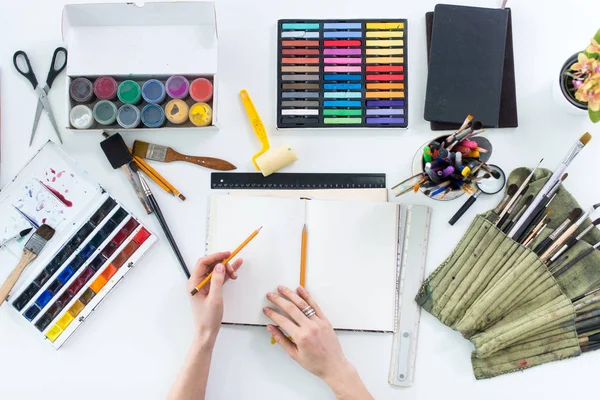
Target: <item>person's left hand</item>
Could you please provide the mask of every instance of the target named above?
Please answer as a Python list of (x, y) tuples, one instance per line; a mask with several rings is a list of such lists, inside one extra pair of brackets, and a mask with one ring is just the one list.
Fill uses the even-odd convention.
[(230, 252), (222, 252), (213, 254), (198, 260), (187, 285), (188, 292), (192, 291), (212, 270), (213, 274), (210, 282), (206, 285), (195, 295), (190, 297), (191, 304), (196, 326), (196, 334), (199, 339), (206, 341), (211, 344), (214, 344), (221, 325), (223, 314), (223, 306), (222, 287), (225, 281), (229, 278), (236, 280), (237, 276), (236, 272), (241, 266), (244, 260), (238, 259), (231, 264), (224, 265), (219, 263), (229, 257)]

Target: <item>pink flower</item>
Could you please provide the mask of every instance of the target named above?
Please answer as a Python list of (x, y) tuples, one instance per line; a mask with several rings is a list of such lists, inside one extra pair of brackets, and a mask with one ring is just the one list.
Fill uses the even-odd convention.
[(600, 44), (594, 39), (592, 39), (591, 42), (590, 46), (587, 47), (586, 52), (589, 53), (600, 53)]

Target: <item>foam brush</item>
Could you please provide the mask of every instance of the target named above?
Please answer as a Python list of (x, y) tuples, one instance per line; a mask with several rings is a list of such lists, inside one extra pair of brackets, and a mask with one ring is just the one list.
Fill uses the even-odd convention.
[(537, 207), (561, 179), (566, 170), (580, 152), (590, 141), (592, 137), (590, 133), (588, 132), (583, 135), (580, 138), (564, 160), (557, 168), (544, 186), (540, 191), (530, 206), (530, 210), (526, 211), (519, 221), (515, 225), (509, 233), (509, 236), (513, 238), (518, 234), (528, 219)]

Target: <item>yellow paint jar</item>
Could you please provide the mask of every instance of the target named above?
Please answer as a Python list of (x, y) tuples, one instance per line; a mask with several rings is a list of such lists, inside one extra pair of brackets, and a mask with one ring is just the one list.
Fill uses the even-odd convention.
[(189, 113), (189, 119), (195, 126), (202, 127), (211, 125), (212, 121), (212, 108), (207, 104), (202, 102), (198, 102), (191, 106)]
[(189, 108), (187, 104), (183, 100), (177, 99), (173, 99), (166, 104), (165, 109), (165, 113), (167, 120), (175, 124), (180, 124), (184, 123), (188, 120)]

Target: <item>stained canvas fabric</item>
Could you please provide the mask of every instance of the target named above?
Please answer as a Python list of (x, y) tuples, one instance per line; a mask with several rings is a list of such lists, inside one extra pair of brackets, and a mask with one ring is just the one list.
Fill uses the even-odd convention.
[[(477, 216), (450, 256), (429, 276), (422, 286), (415, 300), (426, 310), (452, 329), (459, 331), (474, 344), (475, 350), (472, 355), (473, 372), (478, 379), (488, 378), (546, 363), (580, 355), (581, 351), (576, 327), (578, 315), (600, 307), (597, 303), (581, 309), (580, 302), (573, 303), (571, 299), (600, 286), (600, 252), (595, 252), (555, 279), (544, 262), (531, 250), (509, 238), (491, 222), (494, 216), (490, 212)], [(533, 248), (563, 222), (578, 204), (566, 189), (561, 188), (550, 207), (553, 220), (531, 247)], [(566, 254), (573, 256), (600, 241), (600, 231), (594, 229)], [(537, 194), (552, 173), (541, 168), (535, 174), (530, 184), (527, 194)], [(527, 168), (519, 168), (511, 173), (507, 184), (521, 184), (530, 172)], [(592, 222), (586, 221), (576, 234)]]

